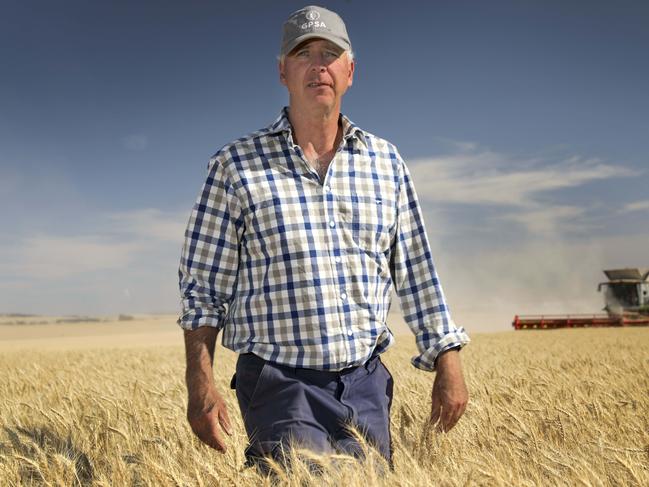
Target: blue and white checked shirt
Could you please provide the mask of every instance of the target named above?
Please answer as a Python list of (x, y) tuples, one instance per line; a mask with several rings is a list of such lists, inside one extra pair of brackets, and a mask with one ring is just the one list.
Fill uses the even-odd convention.
[(390, 347), (395, 339), (386, 324), (393, 284), (397, 290), (406, 323), (414, 333), (420, 354), (412, 358), (413, 366), (432, 371), (439, 352), (470, 342), (466, 332), (453, 323), (436, 273), (415, 188), (408, 169), (393, 144), (362, 130), (341, 114), (343, 138), (323, 182), (294, 142), (286, 106), (276, 121), (267, 127), (226, 145), (211, 158), (206, 179), (189, 219), (179, 270), (182, 311), (177, 323), (186, 330), (208, 325), (223, 330), (222, 345), (238, 353), (252, 352), (267, 360), (286, 365), (333, 371), (360, 364)]

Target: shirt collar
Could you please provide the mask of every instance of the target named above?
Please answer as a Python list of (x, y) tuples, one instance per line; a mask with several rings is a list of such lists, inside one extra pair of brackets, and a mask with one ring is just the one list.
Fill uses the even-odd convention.
[[(350, 137), (354, 137), (364, 145), (367, 147), (366, 136), (365, 132), (352, 122), (349, 118), (342, 114), (340, 114), (342, 125), (344, 139), (349, 139)], [(281, 111), (280, 114), (277, 118), (268, 128), (269, 133), (272, 134), (283, 132), (287, 132), (292, 138), (292, 128), (288, 116), (288, 107), (284, 106)]]

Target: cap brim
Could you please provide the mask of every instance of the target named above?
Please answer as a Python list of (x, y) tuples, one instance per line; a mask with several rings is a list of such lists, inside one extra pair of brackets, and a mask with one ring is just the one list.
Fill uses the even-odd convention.
[(294, 39), (289, 43), (285, 46), (283, 46), (281, 54), (284, 55), (288, 55), (292, 51), (300, 44), (305, 41), (310, 39), (317, 38), (327, 40), (331, 42), (339, 47), (344, 50), (350, 49), (350, 45), (343, 41), (339, 38), (335, 36), (324, 33), (309, 33), (298, 37)]

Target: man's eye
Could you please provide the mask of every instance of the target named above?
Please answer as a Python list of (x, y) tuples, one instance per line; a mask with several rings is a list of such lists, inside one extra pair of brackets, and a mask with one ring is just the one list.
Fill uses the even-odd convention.
[(304, 50), (297, 52), (296, 56), (303, 57), (308, 55), (310, 51)]

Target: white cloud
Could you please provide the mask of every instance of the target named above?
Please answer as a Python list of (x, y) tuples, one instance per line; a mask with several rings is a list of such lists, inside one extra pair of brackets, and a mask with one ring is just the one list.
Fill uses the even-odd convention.
[(572, 157), (556, 162), (537, 160), (532, 159), (528, 160), (515, 161), (505, 155), (487, 151), (468, 151), (452, 155), (413, 160), (408, 163), (420, 198), (433, 202), (468, 204), (486, 204), (521, 207), (535, 206), (538, 194), (560, 189), (579, 186), (597, 180), (632, 176), (638, 174), (633, 169), (607, 164), (595, 159)]
[(158, 209), (152, 208), (147, 208), (143, 209), (138, 209), (126, 212), (112, 213), (107, 215), (110, 229), (115, 232), (120, 232), (141, 238), (182, 244), (185, 228), (189, 214), (189, 212), (164, 212)]
[(531, 233), (539, 235), (556, 235), (567, 229), (571, 231), (582, 230), (588, 227), (586, 223), (583, 222), (579, 219), (586, 213), (585, 209), (573, 206), (551, 206), (526, 209), (522, 211), (505, 213), (495, 217), (505, 221), (516, 222), (527, 229)]
[(135, 242), (111, 242), (96, 236), (76, 237), (61, 237), (40, 235), (26, 238), (22, 241), (14, 262), (8, 264), (9, 271), (19, 276), (38, 279), (59, 279), (84, 273), (126, 268), (133, 260), (134, 253), (143, 250), (142, 246)]
[(642, 211), (649, 211), (649, 200), (641, 200), (643, 201), (638, 201), (630, 203), (624, 206), (621, 211), (625, 213), (627, 212)]
[(41, 232), (15, 233), (0, 241), (0, 291), (0, 312), (21, 311), (36, 313), (58, 313), (107, 314), (169, 311), (178, 309), (177, 269), (188, 212), (168, 212), (149, 208), (117, 213), (97, 215), (82, 227), (77, 225), (76, 234), (57, 234)]
[(90, 272), (96, 273), (124, 269), (137, 264), (140, 255), (149, 255), (160, 249), (171, 249), (180, 253), (187, 215), (181, 212), (165, 212), (151, 208), (104, 215), (95, 219), (95, 226), (75, 235), (66, 235), (36, 234), (17, 239), (17, 244), (3, 249), (0, 263), (9, 275), (22, 278), (45, 279), (61, 279)]
[(480, 148), (475, 143), (455, 143), (453, 154), (413, 160), (407, 163), (413, 178), (422, 205), (436, 208), (454, 205), (478, 206), (483, 210), (497, 207), (503, 214), (490, 218), (522, 224), (531, 234), (550, 234), (562, 230), (567, 223), (574, 230), (586, 224), (579, 218), (586, 215), (588, 208), (571, 205), (550, 203), (553, 191), (582, 186), (595, 181), (629, 177), (639, 175), (638, 171), (622, 166), (605, 163), (598, 159), (573, 156), (554, 161), (537, 158), (515, 159), (507, 155)]

